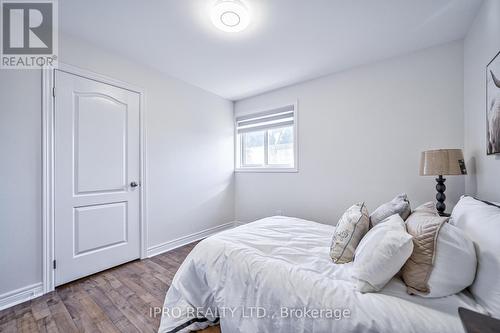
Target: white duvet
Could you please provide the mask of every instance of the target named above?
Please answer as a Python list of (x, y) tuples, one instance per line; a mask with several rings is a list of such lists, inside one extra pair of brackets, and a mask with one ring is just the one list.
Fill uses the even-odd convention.
[(159, 332), (187, 332), (203, 328), (219, 322), (223, 333), (308, 332), (416, 332), (456, 333), (464, 331), (457, 312), (458, 306), (484, 312), (471, 297), (464, 293), (437, 299), (429, 299), (408, 295), (401, 280), (394, 278), (381, 292), (362, 294), (354, 290), (350, 272), (352, 264), (336, 265), (329, 258), (329, 248), (334, 227), (300, 219), (285, 217), (270, 217), (220, 233), (200, 242), (181, 265), (166, 295)]

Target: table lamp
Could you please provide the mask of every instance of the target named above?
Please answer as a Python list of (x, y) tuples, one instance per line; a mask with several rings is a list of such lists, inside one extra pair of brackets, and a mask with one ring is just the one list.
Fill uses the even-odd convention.
[(446, 189), (444, 175), (466, 175), (467, 173), (464, 161), (463, 153), (461, 149), (440, 149), (436, 150), (429, 150), (421, 153), (420, 168), (420, 176), (439, 176), (435, 179), (437, 183), (436, 188), (437, 192), (436, 197), (436, 208), (440, 216), (446, 216), (445, 211), (446, 207), (445, 202), (446, 197), (444, 193)]

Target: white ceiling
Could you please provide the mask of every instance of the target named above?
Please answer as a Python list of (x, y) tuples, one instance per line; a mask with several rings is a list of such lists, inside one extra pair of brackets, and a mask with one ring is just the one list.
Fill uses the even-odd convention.
[(209, 9), (214, 0), (59, 0), (60, 25), (63, 32), (88, 40), (108, 50), (117, 52), (132, 60), (143, 63), (158, 70), (231, 100), (236, 100), (323, 75), (454, 40), (463, 38), (475, 15), (482, 0), (246, 0), (252, 11), (252, 21), (245, 31), (233, 34), (220, 31), (213, 27), (210, 21)]

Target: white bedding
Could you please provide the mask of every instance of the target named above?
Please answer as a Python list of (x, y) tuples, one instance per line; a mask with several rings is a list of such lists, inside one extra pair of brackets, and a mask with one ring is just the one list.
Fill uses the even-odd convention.
[(467, 294), (463, 293), (439, 299), (429, 299), (408, 295), (404, 284), (396, 277), (380, 292), (363, 294), (354, 291), (350, 273), (352, 264), (334, 265), (329, 256), (329, 248), (334, 227), (300, 219), (285, 217), (271, 217), (226, 231), (206, 239), (198, 244), (180, 267), (167, 293), (159, 332), (185, 332), (205, 328), (213, 322), (220, 322), (222, 333), (309, 332), (416, 332), (456, 333), (464, 331), (456, 310), (461, 306), (481, 312), (485, 311)]

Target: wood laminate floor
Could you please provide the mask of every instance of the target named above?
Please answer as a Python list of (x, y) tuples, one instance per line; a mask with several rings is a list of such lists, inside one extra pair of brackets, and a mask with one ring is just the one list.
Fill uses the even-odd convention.
[(43, 296), (7, 309), (0, 311), (0, 332), (58, 332), (62, 333), (81, 332), (157, 332), (160, 321), (160, 315), (152, 316), (152, 307), (161, 307), (167, 290), (171, 283), (173, 277), (183, 260), (197, 243), (193, 243), (149, 259), (131, 262), (59, 287), (55, 291)]

